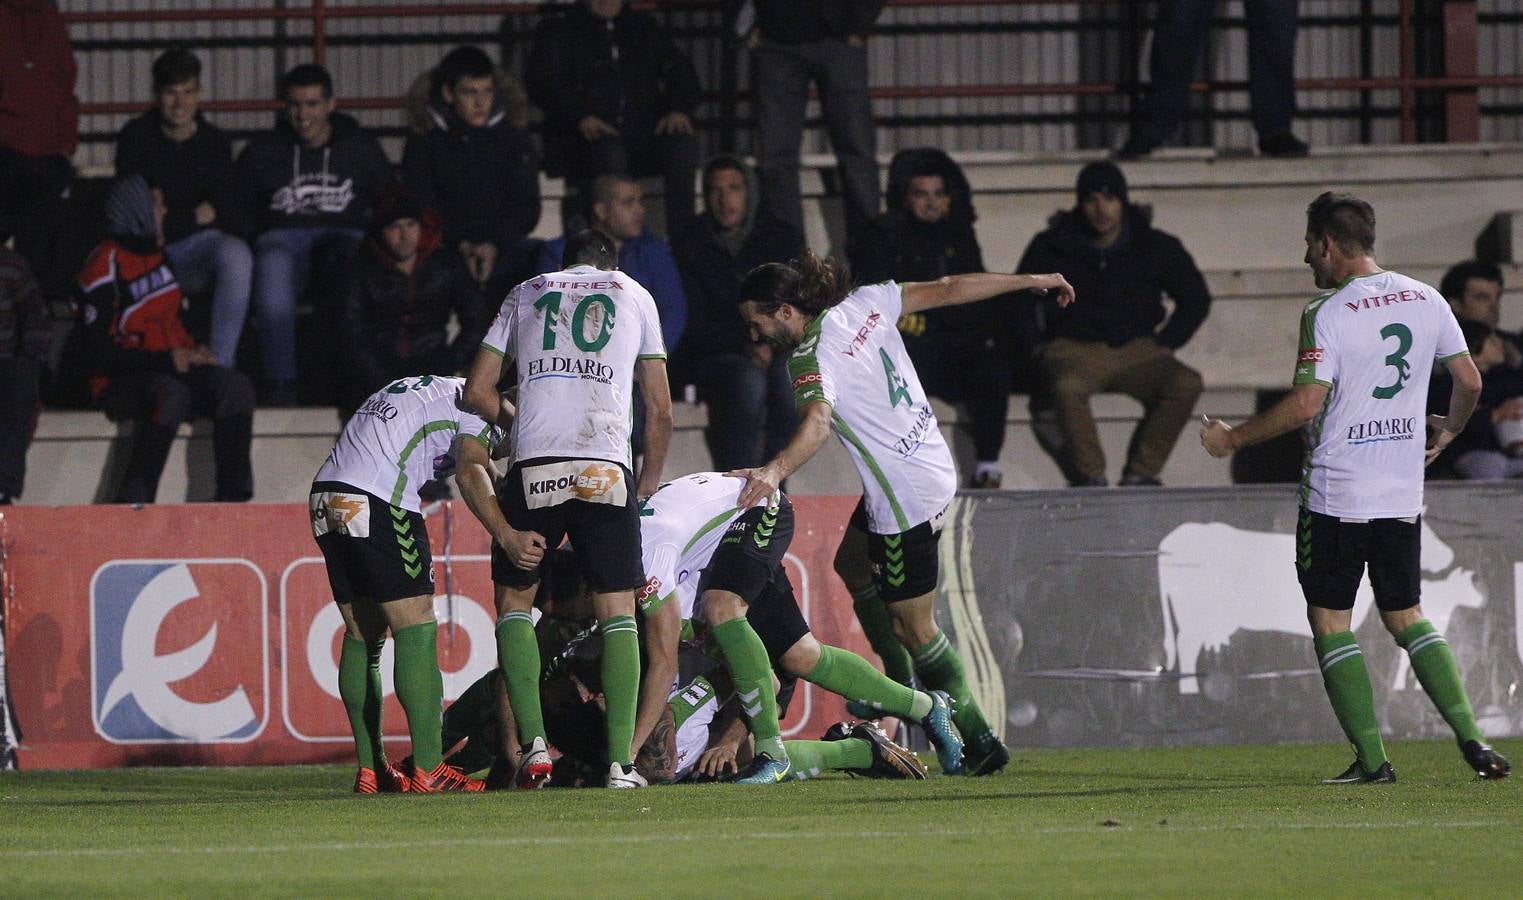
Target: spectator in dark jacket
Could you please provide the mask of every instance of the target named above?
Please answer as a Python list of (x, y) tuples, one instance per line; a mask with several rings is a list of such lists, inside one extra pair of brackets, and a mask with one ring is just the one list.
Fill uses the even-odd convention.
[[(898, 326), (925, 391), (950, 402), (965, 402), (968, 408), (977, 465), (969, 480), (969, 487), (994, 489), (1003, 482), (998, 462), (1004, 439), (1011, 386), (1011, 298), (1001, 297), (901, 317)], [(901, 151), (890, 163), (886, 212), (874, 222), (876, 237), (862, 254), (869, 260), (861, 271), (865, 283), (892, 280), (903, 282), (933, 281), (947, 275), (986, 271), (973, 225), (976, 218), (969, 184), (961, 168), (941, 150), (924, 148)]]
[(1468, 260), (1451, 266), (1440, 281), (1439, 289), (1460, 322), (1472, 321), (1485, 325), (1495, 333), (1503, 347), (1504, 357), (1499, 370), (1523, 370), (1523, 341), (1520, 336), (1500, 330), (1501, 302), (1505, 286), (1502, 270), (1495, 263), (1479, 260)]
[[(488, 327), (490, 315), (478, 286), (459, 257), (442, 246), (440, 217), (423, 207), (414, 196), (399, 187), (387, 192), (378, 203), (368, 239), (358, 258), (340, 318), (340, 334), (347, 351), (351, 381), (347, 410), (396, 378), (421, 372), (452, 374), (466, 369)], [(454, 341), (447, 340), (447, 327), (452, 313), (458, 316), (460, 328)]]
[(0, 505), (10, 504), (23, 493), (27, 449), (34, 433), (40, 406), (39, 379), (47, 364), (53, 333), (51, 315), (36, 281), (23, 256), (0, 246)]
[(480, 284), (500, 275), (506, 282), (497, 293), (535, 273), (526, 272), (533, 248), (528, 236), (540, 219), (539, 159), (531, 135), (526, 129), (527, 111), (521, 88), (479, 48), (467, 46), (453, 49), (433, 71), (425, 105), (426, 131), (409, 135), (403, 157), (403, 180), (423, 205), (438, 212), (443, 220), (443, 246), (457, 252)]
[[(282, 80), (280, 95), (287, 108), (274, 131), (253, 137), (238, 160), (238, 176), (243, 208), (258, 236), (254, 243), (255, 269), (253, 304), (269, 404), (286, 406), (296, 400), (295, 307), (314, 273), (347, 273), (367, 227), (375, 199), (390, 180), (390, 165), (378, 143), (351, 117), (335, 112), (332, 79), (323, 67), (305, 63), (290, 70)], [(326, 285), (319, 297), (341, 294), (342, 285)]]
[(162, 470), (180, 423), (192, 417), (212, 418), (217, 501), (245, 501), (253, 495), (250, 449), (254, 397), (252, 384), (241, 372), (219, 365), (208, 347), (196, 345), (179, 318), (182, 294), (162, 247), (163, 198), (138, 174), (118, 179), (106, 196), (106, 239), (92, 254), (79, 276), (76, 297), (80, 311), (80, 350), (90, 366), (91, 398), (113, 418), (138, 420), (137, 434), (115, 502), (154, 503)]
[[(1484, 380), (1481, 394), (1475, 408), (1462, 431), (1426, 471), (1427, 477), (1454, 477), (1477, 480), (1497, 480), (1523, 477), (1523, 405), (1523, 371), (1506, 367), (1506, 349), (1502, 335), (1492, 327), (1476, 319), (1461, 319), (1460, 324), (1472, 357)], [(1429, 384), (1428, 409), (1441, 415), (1446, 412), (1452, 384), (1449, 374), (1437, 367)]]
[[(1132, 437), (1122, 485), (1154, 485), (1203, 388), (1200, 374), (1177, 360), (1173, 353), (1190, 339), (1207, 315), (1211, 299), (1200, 271), (1177, 238), (1152, 227), (1145, 211), (1129, 203), (1125, 177), (1112, 162), (1087, 164), (1078, 177), (1076, 208), (1055, 216), (1050, 227), (1033, 238), (1018, 266), (1019, 273), (1058, 271), (1073, 284), (1079, 303), (1049, 312), (1036, 361), (1042, 385), (1057, 414), (1064, 444), (1058, 461), (1072, 485), (1099, 486), (1106, 484), (1105, 460), (1089, 401), (1094, 392), (1120, 391), (1142, 402), (1145, 413)], [(1165, 323), (1164, 294), (1176, 307)]]
[(751, 342), (746, 325), (737, 312), (738, 287), (750, 269), (768, 262), (785, 262), (804, 251), (802, 234), (760, 207), (760, 196), (754, 172), (736, 156), (718, 156), (705, 165), (703, 176), (704, 211), (673, 238), (673, 249), (688, 301), (688, 319), (678, 351), (673, 358), (674, 383), (695, 383), (699, 399), (707, 405), (708, 425), (705, 435), (715, 469), (721, 471), (758, 466), (781, 450), (791, 437), (797, 421), (785, 354), (775, 354), (769, 344)]
[(625, 0), (583, 0), (561, 14), (546, 18), (537, 31), (526, 69), (526, 81), (532, 101), (544, 112), (546, 155), (551, 175), (565, 175), (583, 196), (592, 179), (600, 174), (661, 175), (665, 182), (666, 231), (669, 235), (693, 216), (693, 182), (698, 163), (698, 146), (691, 117), (701, 98), (701, 88), (692, 62), (651, 15), (626, 8)]
[(152, 66), (155, 107), (129, 121), (117, 137), (115, 163), (117, 176), (139, 174), (162, 192), (167, 210), (164, 225), (166, 255), (185, 293), (196, 294), (212, 291), (209, 346), (221, 365), (232, 366), (248, 309), (253, 265), (250, 249), (241, 237), (231, 144), (227, 135), (199, 113), (201, 64), (194, 54), (182, 48), (163, 53)]

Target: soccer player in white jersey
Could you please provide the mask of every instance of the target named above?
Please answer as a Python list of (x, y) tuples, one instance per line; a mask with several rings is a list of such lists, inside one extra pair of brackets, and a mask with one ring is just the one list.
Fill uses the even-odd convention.
[[(1234, 428), (1218, 420), (1204, 419), (1201, 443), (1215, 458), (1305, 426), (1308, 450), (1303, 468), (1296, 562), (1324, 684), (1335, 714), (1358, 755), (1348, 770), (1324, 783), (1389, 783), (1396, 779), (1381, 739), (1368, 673), (1351, 627), (1353, 602), (1366, 568), (1383, 624), (1407, 653), (1419, 681), (1455, 733), (1466, 762), (1483, 778), (1506, 777), (1510, 763), (1484, 743), (1450, 648), (1420, 608), (1420, 517), (1423, 506), (1423, 470), (1463, 429), (1478, 399), (1482, 382), (1451, 309), (1437, 289), (1398, 273), (1381, 269), (1375, 258), (1375, 216), (1370, 204), (1351, 196), (1326, 192), (1308, 206), (1305, 259), (1319, 288), (1330, 291), (1309, 302), (1302, 315), (1298, 358), (1291, 391), (1281, 402)], [(1444, 364), (1454, 381), (1446, 414), (1424, 419), (1429, 378), (1436, 364)]]
[[(502, 431), (460, 405), (464, 379), (426, 375), (399, 379), (369, 397), (350, 419), (312, 484), (309, 503), (312, 532), (323, 554), (333, 595), (345, 623), (339, 667), (339, 689), (354, 735), (359, 766), (355, 787), (356, 793), (481, 790), (483, 785), (442, 761), (439, 730), (443, 683), (437, 660), (431, 549), (417, 489), (425, 482), (452, 474), (464, 453), (485, 459), (502, 440)], [(413, 765), (404, 773), (386, 762), (381, 735), (382, 680), (379, 665), (388, 629), (395, 643), (394, 684), (412, 735)]]
[[(486, 523), (494, 535), (493, 559), (499, 660), (525, 753), (518, 775), (522, 787), (540, 787), (552, 772), (538, 694), (540, 659), (530, 615), (545, 550), (568, 536), (580, 555), (604, 636), (603, 682), (608, 711), (609, 787), (637, 787), (642, 783), (632, 767), (632, 741), (640, 676), (639, 643), (634, 614), (634, 590), (645, 582), (641, 566), (638, 499), (655, 491), (671, 434), (671, 405), (658, 312), (649, 292), (618, 270), (612, 240), (598, 231), (583, 231), (566, 240), (562, 271), (537, 276), (512, 289), (490, 328), (467, 379), (466, 401), (483, 416), (498, 410), (497, 385), (512, 363), (517, 371), (517, 411), (512, 417), (513, 464), (497, 493), (503, 519)], [(637, 380), (646, 407), (645, 454), (638, 482), (632, 474), (630, 410)]]
[(811, 458), (834, 430), (856, 464), (864, 493), (836, 555), (835, 566), (851, 592), (865, 628), (883, 619), (884, 604), (894, 633), (910, 654), (922, 685), (949, 693), (956, 705), (955, 721), (965, 740), (964, 769), (970, 775), (992, 774), (1008, 762), (1008, 754), (972, 698), (959, 654), (936, 625), (933, 616), (938, 574), (937, 544), (943, 517), (958, 485), (953, 459), (895, 325), (901, 315), (981, 300), (1016, 291), (1056, 292), (1060, 305), (1073, 302), (1073, 289), (1061, 275), (965, 274), (922, 283), (881, 283), (853, 289), (845, 266), (806, 254), (788, 264), (767, 264), (752, 270), (742, 283), (738, 301), (753, 338), (792, 352), (789, 364), (801, 423), (786, 448), (762, 467), (739, 472), (749, 479), (739, 503), (747, 507), (770, 493)]

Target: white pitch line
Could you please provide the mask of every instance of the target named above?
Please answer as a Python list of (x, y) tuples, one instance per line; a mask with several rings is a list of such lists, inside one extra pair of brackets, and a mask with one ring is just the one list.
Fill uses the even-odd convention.
[[(112, 848), (68, 848), (25, 850), (0, 850), (0, 859), (118, 857), (168, 855), (260, 854), (265, 853), (377, 851), (459, 847), (496, 848), (566, 845), (594, 842), (601, 844), (641, 844), (723, 840), (727, 837), (737, 840), (815, 840), (837, 838), (884, 839), (939, 837), (987, 838), (986, 830), (916, 830), (908, 831), (745, 832), (728, 835), (598, 835), (526, 837), (518, 838), (449, 839), (382, 843), (360, 842), (288, 845), (176, 847), (166, 846), (135, 846)], [(1282, 823), (1184, 826), (1110, 826), (1096, 825), (1037, 828), (1012, 832), (1011, 837), (1090, 833), (1097, 835), (1122, 834), (1157, 834), (1232, 831), (1284, 831), (1442, 829), (1490, 828), (1508, 824), (1496, 821), (1409, 821), (1380, 823)]]

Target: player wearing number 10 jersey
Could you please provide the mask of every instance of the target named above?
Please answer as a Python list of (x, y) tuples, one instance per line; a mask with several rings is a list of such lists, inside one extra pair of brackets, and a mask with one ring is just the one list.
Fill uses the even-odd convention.
[[(492, 568), (496, 591), (499, 659), (525, 753), (519, 767), (521, 786), (538, 787), (551, 773), (539, 700), (540, 659), (530, 614), (545, 550), (568, 536), (579, 553), (605, 641), (602, 669), (607, 709), (610, 787), (634, 787), (642, 783), (630, 764), (641, 665), (634, 613), (634, 589), (643, 584), (638, 499), (655, 491), (670, 437), (671, 411), (659, 317), (649, 292), (618, 270), (612, 241), (598, 231), (583, 231), (567, 240), (560, 272), (539, 275), (512, 289), (490, 328), (467, 381), (466, 400), (485, 416), (497, 412), (496, 386), (511, 362), (517, 369), (517, 410), (512, 422), (513, 465), (498, 490), (500, 515), (488, 505), (476, 511), (490, 531), (505, 538), (494, 542)], [(647, 411), (645, 456), (638, 484), (634, 484), (630, 447), (632, 390), (638, 379)]]
[[(1303, 313), (1293, 390), (1283, 401), (1234, 429), (1207, 418), (1200, 440), (1217, 457), (1305, 425), (1308, 439), (1297, 531), (1297, 565), (1325, 686), (1336, 716), (1358, 755), (1351, 767), (1326, 783), (1384, 783), (1396, 780), (1380, 736), (1369, 676), (1351, 626), (1355, 597), (1366, 568), (1383, 623), (1408, 655), (1420, 682), (1455, 733), (1466, 761), (1482, 778), (1502, 778), (1511, 770), (1507, 761), (1484, 743), (1447, 641), (1420, 611), (1420, 543), (1424, 460), (1431, 461), (1463, 429), (1480, 393), (1481, 379), (1453, 313), (1437, 289), (1398, 273), (1382, 270), (1374, 260), (1375, 216), (1368, 202), (1328, 192), (1308, 206), (1305, 259), (1319, 288), (1331, 291), (1310, 302)], [(1446, 415), (1425, 417), (1428, 382), (1435, 363), (1446, 366), (1454, 383)]]

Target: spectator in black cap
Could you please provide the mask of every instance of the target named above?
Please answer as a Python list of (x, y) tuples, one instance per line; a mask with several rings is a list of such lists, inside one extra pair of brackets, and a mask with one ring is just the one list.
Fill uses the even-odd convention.
[[(1054, 456), (1073, 486), (1107, 485), (1104, 454), (1090, 406), (1091, 394), (1113, 391), (1129, 394), (1144, 405), (1144, 415), (1133, 435), (1121, 485), (1158, 485), (1161, 471), (1203, 388), (1199, 373), (1175, 359), (1174, 352), (1188, 342), (1207, 315), (1211, 299), (1200, 271), (1177, 238), (1151, 226), (1151, 211), (1129, 202), (1125, 176), (1115, 164), (1101, 161), (1088, 164), (1078, 176), (1075, 208), (1054, 214), (1049, 228), (1034, 237), (1020, 261), (1018, 272), (1059, 272), (1069, 280), (1081, 302), (1062, 309), (1048, 308), (1041, 341), (1035, 353), (1040, 385), (1033, 407), (1049, 404), (1056, 414), (1062, 441)], [(1165, 294), (1175, 303), (1173, 315), (1167, 315), (1162, 299)]]

